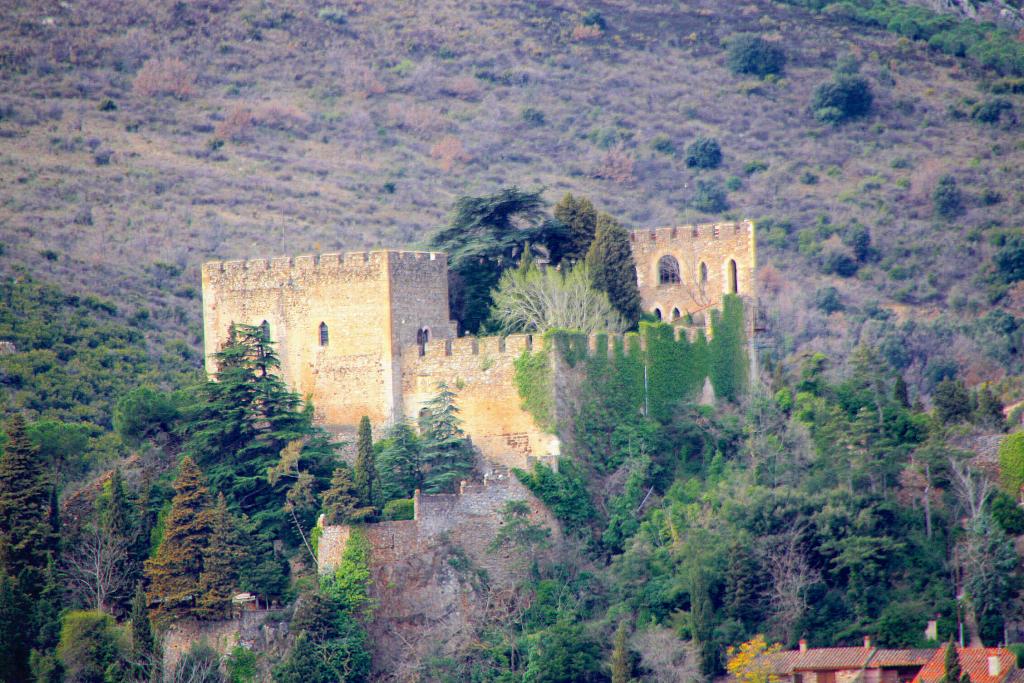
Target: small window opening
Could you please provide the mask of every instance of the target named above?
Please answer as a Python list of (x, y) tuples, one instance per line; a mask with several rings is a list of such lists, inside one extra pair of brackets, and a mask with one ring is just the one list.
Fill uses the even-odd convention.
[(660, 258), (658, 264), (659, 280), (659, 284), (675, 284), (681, 282), (679, 263), (674, 257), (666, 255)]
[(702, 290), (706, 287), (708, 280), (708, 268), (706, 263), (702, 262), (700, 264), (700, 286)]
[(654, 309), (654, 314), (659, 321), (663, 319), (662, 313), (659, 307)]
[(329, 343), (329, 334), (328, 327), (325, 322), (321, 322), (319, 326), (319, 343), (321, 347), (326, 347)]
[(672, 319), (673, 321), (677, 320), (681, 317), (681, 313), (679, 308), (675, 307), (677, 308), (673, 308), (672, 315)]
[(730, 259), (728, 269), (729, 293), (738, 293), (738, 278), (737, 265), (735, 260)]
[(270, 341), (270, 326), (267, 320), (263, 320), (260, 326), (262, 336), (264, 341)]

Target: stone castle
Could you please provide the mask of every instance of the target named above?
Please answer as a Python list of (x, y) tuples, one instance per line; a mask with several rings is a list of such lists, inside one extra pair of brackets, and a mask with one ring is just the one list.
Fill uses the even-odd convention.
[[(511, 500), (527, 501), (533, 519), (559, 533), (556, 520), (509, 471), (512, 467), (528, 469), (535, 460), (555, 466), (562, 442), (557, 428), (539, 426), (522, 404), (515, 379), (515, 360), (544, 342), (526, 333), (501, 337), (459, 337), (456, 323), (449, 319), (447, 257), (439, 252), (375, 251), (203, 264), (202, 281), (207, 372), (215, 372), (214, 358), (234, 322), (262, 326), (277, 346), (284, 380), (299, 394), (311, 398), (316, 422), (337, 433), (350, 433), (363, 415), (369, 416), (377, 434), (398, 420), (414, 420), (442, 381), (455, 389), (464, 429), (479, 453), (480, 481), (463, 483), (458, 493), (415, 495), (413, 519), (366, 524), (361, 530), (371, 545), (372, 594), (379, 605), (370, 628), (375, 650), (389, 655), (374, 660), (386, 668), (397, 662), (416, 662), (427, 643), (456, 643), (478, 607), (469, 580), (455, 568), (467, 562), (488, 573), (493, 591), (514, 584), (516, 563), (490, 546), (502, 523), (500, 510)], [(735, 293), (748, 300), (753, 296), (756, 259), (754, 224), (745, 222), (634, 230), (630, 236), (643, 308), (660, 319), (677, 324), (677, 337), (711, 320), (704, 312), (721, 305), (724, 294)], [(555, 423), (572, 420), (574, 388), (581, 376), (552, 355)], [(319, 571), (331, 571), (338, 563), (353, 529), (342, 525), (321, 527), (318, 554)], [(591, 338), (589, 352), (608, 352), (614, 344)]]
[[(558, 455), (558, 439), (540, 429), (522, 408), (513, 379), (513, 361), (534, 343), (530, 334), (501, 337), (458, 337), (455, 323), (449, 319), (447, 255), (435, 252), (373, 251), (206, 263), (201, 271), (207, 372), (215, 372), (213, 355), (226, 339), (231, 323), (262, 325), (277, 346), (284, 379), (299, 395), (312, 398), (317, 422), (336, 432), (347, 432), (366, 414), (377, 429), (403, 419), (414, 419), (442, 381), (458, 389), (463, 426), (487, 461), (521, 467), (530, 456)], [(635, 230), (630, 234), (643, 308), (665, 321), (702, 320), (704, 311), (720, 304), (724, 293), (752, 294), (756, 255), (753, 223), (745, 222)]]

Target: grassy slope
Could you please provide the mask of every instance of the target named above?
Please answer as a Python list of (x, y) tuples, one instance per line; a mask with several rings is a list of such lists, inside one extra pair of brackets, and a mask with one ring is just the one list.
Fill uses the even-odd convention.
[[(698, 134), (718, 136), (726, 154), (725, 168), (704, 176), (742, 176), (743, 188), (730, 194), (730, 216), (787, 218), (800, 230), (825, 213), (839, 226), (855, 217), (868, 226), (882, 258), (851, 280), (832, 280), (789, 246), (762, 249), (773, 315), (791, 346), (839, 352), (877, 332), (855, 315), (824, 316), (806, 306), (817, 287), (835, 283), (851, 305), (877, 299), (903, 317), (933, 320), (955, 302), (958, 317), (989, 306), (974, 283), (992, 248), (970, 231), (984, 225), (1012, 226), (1022, 207), (1020, 129), (954, 119), (947, 110), (980, 95), (977, 79), (962, 65), (882, 32), (863, 31), (772, 2), (456, 2), (451, 0), (338, 2), (343, 26), (321, 18), (322, 3), (208, 1), (199, 3), (13, 3), (0, 26), (0, 132), (0, 238), (8, 246), (0, 267), (25, 262), (40, 277), (117, 299), (126, 310), (146, 306), (165, 333), (198, 342), (198, 265), (202, 260), (409, 244), (423, 238), (460, 194), (490, 192), (509, 183), (545, 187), (552, 202), (566, 189), (590, 195), (601, 206), (634, 226), (714, 219), (687, 208), (699, 176), (686, 167), (682, 157), (659, 154), (649, 144), (656, 135), (668, 135), (680, 150)], [(837, 130), (816, 124), (806, 112), (811, 93), (845, 52), (861, 57), (876, 94), (875, 115)], [(725, 69), (723, 42), (737, 31), (756, 31), (781, 40), (790, 58), (785, 79), (774, 85), (736, 78)], [(149, 57), (179, 57), (198, 75), (192, 97), (145, 97), (132, 83), (142, 63)], [(952, 225), (933, 221), (928, 196), (943, 172), (955, 172), (971, 208)], [(955, 334), (943, 343), (975, 380), (1003, 372), (975, 341)], [(609, 25), (600, 37), (573, 39), (581, 12), (598, 9)], [(240, 131), (224, 122), (237, 108), (255, 109), (257, 124)], [(1003, 201), (988, 207), (976, 200), (985, 187), (999, 190)], [(769, 170), (746, 178), (741, 169), (752, 159), (767, 161)], [(521, 115), (526, 106), (543, 112), (543, 125), (530, 125)], [(922, 377), (926, 354), (910, 369), (911, 379)], [(99, 111), (103, 98), (114, 99), (116, 111)], [(807, 170), (819, 178), (813, 186), (799, 181)], [(618, 179), (599, 177), (619, 168)], [(110, 151), (110, 164), (95, 161)]]

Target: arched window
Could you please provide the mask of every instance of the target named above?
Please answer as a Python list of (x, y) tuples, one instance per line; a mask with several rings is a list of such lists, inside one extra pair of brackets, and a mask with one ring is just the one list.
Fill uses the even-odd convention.
[(658, 276), (659, 284), (675, 284), (681, 282), (679, 263), (674, 257), (667, 255), (658, 260)]
[(672, 319), (673, 321), (677, 320), (681, 317), (681, 313), (679, 308), (677, 307), (672, 309)]
[(728, 289), (729, 293), (738, 293), (738, 276), (736, 260), (730, 259), (728, 266)]
[(708, 268), (706, 263), (702, 262), (701, 261), (699, 271), (700, 269), (700, 286), (701, 290), (704, 290), (707, 284), (708, 278)]
[(424, 343), (429, 342), (430, 336), (430, 332), (429, 328), (422, 328), (423, 338)]
[(270, 326), (267, 320), (263, 320), (260, 326), (262, 336), (264, 341), (270, 341)]
[(319, 326), (319, 343), (321, 347), (326, 347), (329, 343), (329, 334), (328, 327), (325, 322), (321, 322)]
[(661, 308), (655, 308), (653, 312), (656, 317), (659, 321), (663, 319), (662, 313), (660, 309)]

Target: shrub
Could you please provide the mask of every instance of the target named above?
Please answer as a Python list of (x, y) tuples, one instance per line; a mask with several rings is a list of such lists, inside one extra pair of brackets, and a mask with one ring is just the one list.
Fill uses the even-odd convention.
[(761, 160), (753, 160), (746, 163), (743, 170), (745, 174), (749, 176), (759, 172), (765, 171), (769, 168), (769, 164)]
[(99, 111), (106, 112), (113, 111), (117, 110), (117, 106), (114, 100), (110, 98), (104, 98), (100, 103), (98, 107)]
[(945, 379), (939, 383), (934, 392), (933, 399), (937, 419), (944, 424), (956, 424), (966, 421), (972, 413), (970, 396), (961, 380)]
[(825, 313), (830, 314), (834, 312), (842, 311), (844, 307), (841, 301), (837, 288), (830, 286), (816, 290), (814, 297), (814, 306)]
[(1007, 534), (1015, 536), (1024, 534), (1024, 512), (1013, 497), (1002, 491), (996, 491), (990, 502), (991, 515)]
[(852, 257), (845, 253), (838, 251), (830, 251), (824, 258), (822, 264), (822, 272), (826, 274), (834, 274), (843, 277), (850, 277), (856, 274), (858, 267), (858, 263)]
[(955, 179), (952, 175), (946, 174), (939, 179), (932, 193), (932, 200), (935, 212), (939, 216), (947, 219), (956, 218), (963, 210), (961, 194)]
[(410, 520), (414, 519), (414, 503), (413, 499), (396, 499), (387, 502), (383, 508), (382, 515), (384, 520)]
[(453, 136), (445, 136), (432, 146), (430, 151), (431, 155), (438, 163), (441, 169), (446, 172), (450, 171), (458, 164), (466, 163), (472, 160), (472, 156), (466, 151), (460, 139)]
[(650, 148), (656, 152), (671, 156), (676, 156), (677, 150), (669, 135), (660, 134), (651, 139)]
[(343, 25), (347, 23), (347, 13), (344, 9), (336, 7), (324, 7), (318, 11), (317, 15), (319, 19), (337, 25)]
[(718, 167), (722, 162), (723, 156), (719, 142), (714, 138), (707, 138), (700, 136), (686, 148), (686, 163), (688, 167), (706, 169), (713, 169)]
[(630, 183), (634, 178), (635, 159), (626, 150), (624, 145), (620, 143), (605, 153), (594, 170), (593, 175), (598, 178), (603, 178), (619, 183)]
[(533, 127), (539, 127), (545, 125), (545, 114), (539, 109), (532, 107), (525, 107), (521, 112), (521, 119), (527, 124)]
[(725, 188), (729, 191), (737, 191), (741, 189), (743, 185), (743, 181), (739, 177), (735, 176), (729, 176), (725, 182)]
[(807, 185), (812, 185), (817, 184), (819, 179), (817, 175), (810, 171), (804, 171), (800, 177), (800, 183)]
[(837, 125), (851, 119), (866, 115), (870, 112), (874, 100), (870, 85), (865, 78), (854, 75), (839, 75), (831, 81), (821, 84), (815, 89), (812, 99), (811, 110), (817, 120)]
[(697, 182), (697, 190), (691, 203), (694, 209), (707, 213), (720, 213), (724, 211), (728, 208), (727, 196), (725, 190), (715, 181), (704, 181), (702, 180)]
[(1002, 98), (993, 98), (977, 104), (972, 109), (971, 114), (971, 118), (982, 123), (995, 124), (1000, 121), (1004, 111), (1009, 113), (1013, 111), (1013, 106), (1011, 102)]
[(1024, 483), (1024, 432), (1015, 432), (1005, 438), (999, 449), (999, 466), (1000, 482), (1004, 491), (1015, 497)]
[(730, 43), (727, 61), (728, 66), (734, 74), (749, 74), (756, 75), (762, 78), (770, 74), (780, 74), (783, 70), (785, 63), (785, 54), (782, 49), (758, 36), (748, 36), (735, 37)]
[(1005, 242), (992, 258), (997, 270), (997, 276), (1003, 283), (1010, 284), (1024, 279), (1024, 240), (1019, 236), (1013, 236)]
[(590, 9), (581, 18), (580, 23), (585, 26), (597, 27), (599, 29), (603, 31), (607, 28), (607, 23), (601, 13), (595, 9)]
[(143, 64), (133, 83), (133, 89), (136, 94), (145, 97), (171, 96), (180, 99), (186, 99), (195, 93), (195, 74), (185, 63), (178, 59), (151, 59)]
[(65, 614), (63, 618), (59, 644), (57, 650), (57, 657), (62, 663), (66, 680), (71, 681), (101, 681), (106, 680), (104, 675), (107, 669), (116, 662), (120, 653), (118, 643), (120, 639), (120, 634), (114, 619), (110, 616), (98, 611), (72, 611)]

